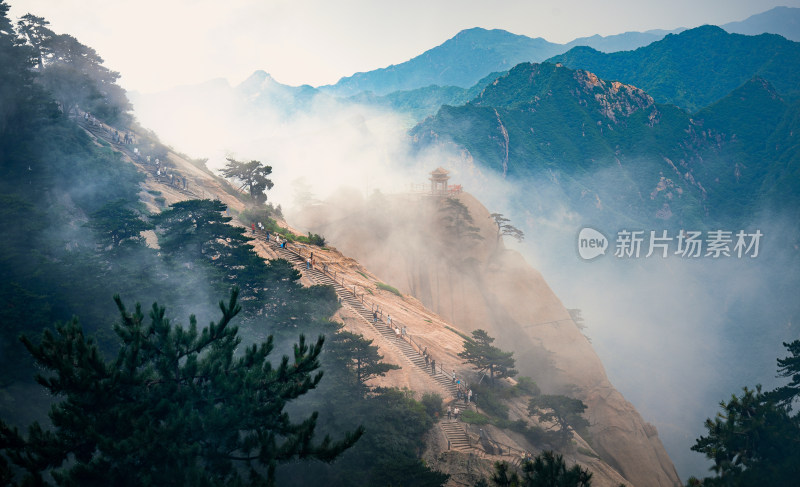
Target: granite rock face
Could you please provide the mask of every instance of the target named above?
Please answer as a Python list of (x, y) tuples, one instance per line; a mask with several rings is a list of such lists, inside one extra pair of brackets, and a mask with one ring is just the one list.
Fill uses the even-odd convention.
[[(427, 197), (389, 196), (364, 200), (349, 194), (298, 216), (297, 222), (316, 233), (324, 234), (337, 249), (354, 258), (384, 281), (415, 297), (429, 309), (465, 333), (480, 328), (497, 338), (495, 344), (504, 349), (514, 351), (520, 375), (531, 376), (547, 394), (566, 394), (581, 399), (588, 407), (586, 415), (591, 424), (591, 445), (603, 462), (635, 486), (680, 486), (679, 477), (658, 436), (655, 427), (645, 421), (631, 404), (617, 391), (607, 378), (603, 365), (587, 339), (572, 320), (570, 314), (537, 270), (530, 266), (518, 252), (505, 249), (490, 212), (477, 200), (465, 192), (451, 197)], [(470, 221), (465, 219), (463, 210), (453, 208), (466, 208)]]

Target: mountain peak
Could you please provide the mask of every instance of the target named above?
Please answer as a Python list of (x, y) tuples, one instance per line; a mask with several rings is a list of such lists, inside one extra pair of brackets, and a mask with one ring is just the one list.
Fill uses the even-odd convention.
[(432, 85), (468, 88), (490, 73), (505, 71), (522, 62), (540, 62), (562, 50), (562, 45), (549, 42), (541, 38), (532, 38), (511, 33), (501, 29), (488, 30), (480, 27), (475, 27), (461, 31), (440, 45), (428, 50), (408, 61), (365, 73), (357, 73), (352, 76), (343, 78), (335, 85), (323, 88), (339, 95), (348, 96), (364, 91), (371, 91), (378, 95), (384, 95), (394, 91), (409, 90), (426, 87)]
[(728, 32), (749, 35), (758, 35), (764, 33), (772, 33), (780, 35), (792, 41), (800, 41), (800, 8), (779, 6), (772, 9), (752, 16), (742, 21), (728, 23), (721, 26)]
[(253, 73), (239, 85), (239, 88), (246, 89), (257, 89), (261, 87), (266, 84), (279, 84), (271, 75), (263, 70), (258, 70)]

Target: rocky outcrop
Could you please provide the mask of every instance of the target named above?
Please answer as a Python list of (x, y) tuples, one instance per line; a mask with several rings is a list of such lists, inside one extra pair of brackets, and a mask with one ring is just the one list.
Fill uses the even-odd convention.
[(314, 232), (323, 234), (342, 252), (356, 259), (382, 280), (417, 298), (427, 307), (466, 333), (481, 327), (497, 338), (496, 345), (514, 351), (520, 374), (533, 377), (545, 393), (566, 393), (587, 403), (587, 416), (591, 424), (591, 445), (607, 467), (596, 467), (594, 471), (610, 467), (632, 484), (638, 486), (672, 486), (681, 484), (678, 475), (655, 430), (610, 383), (600, 360), (563, 305), (539, 273), (525, 262), (519, 253), (506, 249), (497, 237), (496, 226), (488, 210), (471, 195), (461, 194), (455, 199), (469, 211), (472, 221), (458, 221), (447, 198), (397, 196), (360, 199), (352, 193), (306, 212), (295, 221)]

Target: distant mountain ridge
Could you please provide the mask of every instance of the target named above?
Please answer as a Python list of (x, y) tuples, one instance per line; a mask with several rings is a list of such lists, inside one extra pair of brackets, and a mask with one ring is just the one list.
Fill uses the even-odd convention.
[(800, 42), (800, 8), (796, 8), (780, 6), (759, 14), (753, 15), (742, 21), (727, 23), (719, 26), (730, 33), (735, 33), (747, 35), (756, 35), (767, 33), (778, 34), (790, 40)]
[[(764, 78), (753, 78), (713, 105), (692, 116), (674, 105), (657, 103), (649, 94), (635, 86), (602, 79), (590, 72), (547, 63), (539, 64), (520, 64), (493, 83), (468, 104), (459, 107), (443, 106), (438, 113), (410, 131), (417, 147), (451, 144), (480, 170), (490, 172), (507, 179), (547, 185), (565, 194), (579, 214), (601, 216), (610, 212), (624, 221), (650, 222), (679, 228), (690, 226), (701, 228), (723, 221), (739, 222), (762, 197), (766, 174), (779, 171), (772, 162), (774, 158), (765, 142), (778, 128), (780, 121), (790, 114), (790, 107)], [(517, 203), (532, 207), (548, 204), (533, 193)], [(786, 149), (787, 142), (780, 147), (796, 155), (798, 148)]]
[(587, 37), (577, 38), (564, 45), (564, 52), (574, 47), (581, 46), (586, 46), (602, 52), (612, 52), (632, 50), (645, 46), (662, 39), (669, 34), (681, 33), (686, 28), (676, 28), (678, 29), (667, 30), (659, 29), (642, 32), (633, 31), (614, 35), (605, 36), (595, 35)]
[[(352, 96), (362, 92), (371, 92), (378, 97), (397, 91), (408, 91), (433, 85), (467, 88), (491, 72), (503, 72), (522, 62), (540, 62), (579, 46), (586, 46), (601, 52), (612, 52), (633, 50), (663, 39), (667, 34), (677, 34), (687, 29), (682, 27), (668, 30), (655, 29), (644, 32), (627, 32), (615, 35), (582, 37), (565, 44), (552, 43), (542, 38), (532, 38), (498, 29), (488, 30), (476, 27), (464, 30), (442, 44), (432, 48), (406, 62), (341, 78), (336, 84), (318, 87), (324, 92), (341, 96)], [(765, 33), (778, 34), (792, 40), (800, 40), (800, 8), (778, 7), (738, 22), (727, 23), (720, 27), (730, 32), (751, 35)]]
[(396, 91), (417, 89), (431, 85), (469, 87), (492, 71), (506, 71), (520, 62), (533, 61), (540, 61), (563, 51), (561, 45), (549, 42), (541, 38), (531, 38), (521, 35), (516, 35), (500, 29), (488, 30), (480, 28), (472, 28), (460, 32), (454, 37), (406, 62), (343, 78), (334, 85), (319, 87), (323, 91), (341, 96), (349, 96), (360, 92), (369, 91), (377, 95), (383, 95)]
[(561, 63), (574, 69), (585, 69), (604, 79), (617, 80), (642, 88), (661, 103), (672, 103), (693, 112), (718, 100), (754, 76), (760, 76), (771, 82), (781, 94), (791, 97), (800, 96), (800, 44), (774, 34), (751, 36), (727, 33), (720, 27), (707, 25), (675, 34), (667, 35), (664, 39), (633, 51), (602, 53), (587, 47), (576, 47), (564, 54), (550, 58), (548, 62)]
[[(642, 88), (661, 102), (671, 102), (690, 109), (698, 109), (720, 98), (754, 75), (762, 75), (784, 93), (785, 87), (769, 73), (749, 73), (729, 79), (710, 92), (703, 85), (678, 79), (666, 81), (664, 87), (654, 86), (624, 73), (606, 72), (596, 61), (604, 52), (623, 57), (631, 55), (618, 52), (648, 47), (670, 34), (682, 34), (687, 29), (657, 30), (578, 38), (566, 44), (555, 44), (540, 38), (535, 39), (501, 30), (475, 28), (462, 31), (449, 40), (406, 62), (343, 78), (337, 84), (315, 88), (308, 85), (290, 86), (279, 83), (264, 71), (257, 71), (234, 89), (252, 109), (261, 107), (288, 114), (308, 106), (312, 99), (321, 95), (341, 97), (348, 102), (364, 103), (400, 111), (416, 122), (435, 113), (441, 105), (461, 105), (473, 98), (484, 86), (520, 62), (561, 61), (570, 57), (567, 66), (587, 69), (606, 79), (616, 79)], [(800, 8), (779, 7), (741, 21), (722, 25), (728, 31), (748, 33), (775, 32), (790, 38), (799, 36), (791, 28), (800, 22)], [(157, 104), (174, 97), (189, 99), (204, 91), (217, 95), (234, 90), (223, 79), (183, 88), (179, 91), (153, 95), (131, 94), (131, 98), (140, 103), (158, 99)], [(663, 91), (671, 88), (681, 90), (700, 90), (701, 100), (682, 100)], [(697, 56), (690, 42), (685, 48)], [(651, 69), (664, 71), (664, 67), (652, 65)], [(681, 57), (683, 53), (675, 51), (674, 56)], [(765, 52), (766, 47), (762, 46), (756, 49)], [(701, 46), (707, 53), (710, 46)], [(592, 49), (601, 53), (592, 54)]]

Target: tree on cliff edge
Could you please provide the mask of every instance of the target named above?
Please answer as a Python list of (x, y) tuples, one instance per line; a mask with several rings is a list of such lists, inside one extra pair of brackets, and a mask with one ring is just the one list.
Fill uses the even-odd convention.
[(272, 167), (268, 166), (262, 165), (260, 161), (252, 160), (248, 162), (238, 161), (232, 158), (227, 158), (228, 163), (222, 170), (223, 175), (228, 178), (233, 178), (241, 182), (240, 189), (247, 188), (251, 197), (258, 203), (263, 203), (267, 201), (266, 191), (272, 188), (274, 184), (268, 177), (272, 171)]
[(481, 371), (485, 370), (489, 372), (491, 384), (494, 384), (495, 377), (512, 377), (518, 373), (514, 368), (515, 364), (515, 360), (513, 357), (513, 352), (506, 352), (492, 345), (495, 339), (489, 336), (485, 330), (479, 329), (472, 332), (472, 339), (465, 340), (464, 345), (464, 350), (457, 355), (466, 361), (465, 362), (473, 365)]

